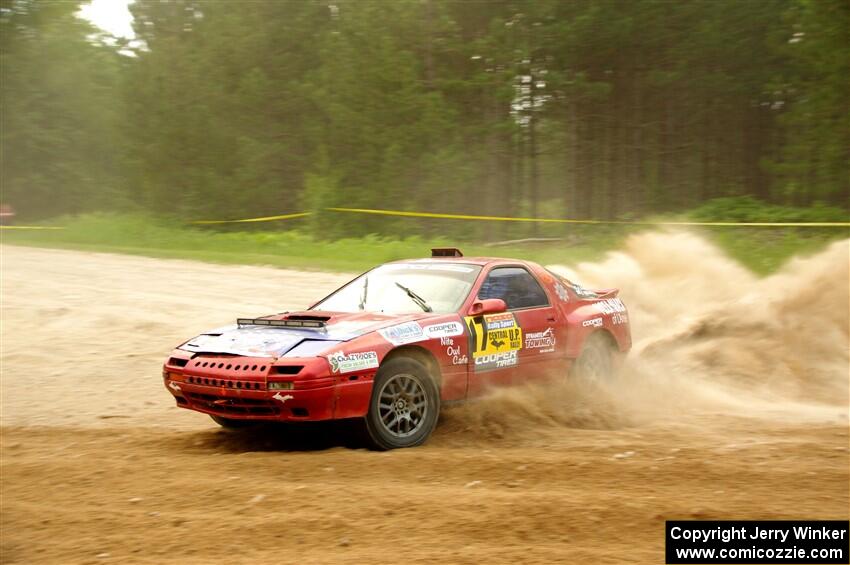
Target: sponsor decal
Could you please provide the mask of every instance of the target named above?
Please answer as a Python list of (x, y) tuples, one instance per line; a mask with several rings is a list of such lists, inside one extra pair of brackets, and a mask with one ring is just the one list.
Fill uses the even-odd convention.
[(176, 382), (172, 381), (170, 381), (168, 387), (175, 391), (179, 391), (182, 389), (181, 388)]
[(453, 322), (448, 322), (426, 326), (423, 330), (425, 334), (428, 338), (438, 338), (459, 336), (463, 334), (463, 326), (460, 322), (452, 321)]
[(375, 351), (371, 351), (351, 353), (347, 355), (339, 351), (328, 357), (331, 367), (333, 373), (346, 373), (368, 369), (377, 368), (379, 365), (378, 356)]
[(283, 395), (279, 392), (272, 397), (273, 398), (279, 401), (284, 405), (286, 401), (295, 398), (291, 395), (287, 394), (288, 395)]
[(517, 350), (503, 352), (486, 354), (475, 357), (475, 368), (476, 372), (483, 372), (505, 368), (517, 365), (518, 359), (518, 352)]
[(507, 313), (497, 314), (489, 315), (484, 317), (488, 329), (492, 330), (516, 327), (516, 321), (513, 314)]
[(550, 327), (544, 331), (538, 332), (533, 332), (525, 334), (525, 348), (530, 349), (537, 349), (544, 350), (540, 352), (553, 352), (556, 341), (553, 328)]
[(471, 349), (476, 371), (486, 371), (516, 365), (518, 358), (516, 354), (523, 346), (523, 336), (522, 331), (512, 313), (503, 313), (482, 316), (465, 318), (470, 334)]
[(612, 320), (613, 324), (618, 325), (628, 323), (629, 321), (628, 315), (625, 313), (619, 313), (619, 312), (612, 315)]
[(567, 302), (569, 299), (569, 297), (565, 287), (559, 282), (556, 282), (554, 286), (554, 290), (561, 301)]
[(423, 329), (417, 322), (408, 322), (378, 330), (378, 333), (385, 339), (392, 344), (398, 346), (422, 341), (426, 339)]
[(244, 328), (234, 328), (215, 334), (202, 334), (191, 340), (183, 346), (186, 351), (228, 353), (239, 355), (265, 357), (277, 356), (286, 352), (303, 339), (303, 335), (283, 328), (262, 328), (258, 327)]
[(582, 322), (583, 327), (603, 327), (603, 321), (601, 317), (590, 319)]
[(593, 304), (598, 310), (604, 314), (626, 313), (626, 308), (619, 298), (613, 298), (599, 301)]
[(464, 365), (468, 363), (468, 356), (462, 352), (460, 343), (456, 345), (454, 339), (450, 337), (440, 337), (440, 344), (445, 347), (446, 354), (453, 365)]

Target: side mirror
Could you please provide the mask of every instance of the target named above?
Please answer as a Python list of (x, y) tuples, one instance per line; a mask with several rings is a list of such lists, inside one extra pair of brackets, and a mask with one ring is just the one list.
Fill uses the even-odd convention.
[(483, 300), (476, 300), (472, 305), (469, 312), (469, 316), (478, 316), (488, 314), (492, 314), (504, 312), (507, 310), (507, 306), (504, 300), (500, 299), (485, 299)]

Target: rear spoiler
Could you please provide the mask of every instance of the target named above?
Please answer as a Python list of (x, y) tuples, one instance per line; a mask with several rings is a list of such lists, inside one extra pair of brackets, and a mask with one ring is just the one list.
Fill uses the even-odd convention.
[(593, 291), (598, 295), (599, 298), (612, 298), (616, 297), (620, 289), (614, 288), (612, 289), (602, 289)]
[(303, 328), (315, 328), (320, 329), (326, 327), (326, 322), (319, 320), (297, 320), (289, 319), (273, 320), (261, 318), (237, 318), (237, 326), (265, 326), (280, 327)]

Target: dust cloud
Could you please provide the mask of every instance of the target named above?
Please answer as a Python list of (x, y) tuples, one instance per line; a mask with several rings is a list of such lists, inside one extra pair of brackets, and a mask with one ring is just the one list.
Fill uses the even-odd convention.
[(755, 276), (707, 240), (691, 232), (656, 232), (633, 235), (621, 250), (611, 253), (600, 262), (548, 268), (590, 288), (618, 288), (629, 312), (635, 346), (613, 381), (593, 386), (562, 378), (549, 384), (499, 390), (461, 410), (447, 409), (443, 429), (448, 432), (476, 433), (481, 439), (520, 437), (546, 428), (611, 429), (710, 413), (793, 421), (846, 422), (848, 415), (848, 346), (850, 322), (850, 240), (836, 242), (815, 256), (793, 259), (780, 271), (763, 279)]

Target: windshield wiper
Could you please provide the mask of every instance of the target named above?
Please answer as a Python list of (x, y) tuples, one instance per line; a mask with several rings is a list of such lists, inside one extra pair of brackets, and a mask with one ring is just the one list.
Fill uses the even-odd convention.
[(359, 305), (359, 310), (365, 310), (366, 300), (367, 300), (368, 286), (368, 275), (364, 280), (364, 284)]
[(429, 313), (433, 311), (432, 309), (423, 298), (414, 292), (409, 288), (397, 282), (393, 283), (404, 291), (422, 310)]

